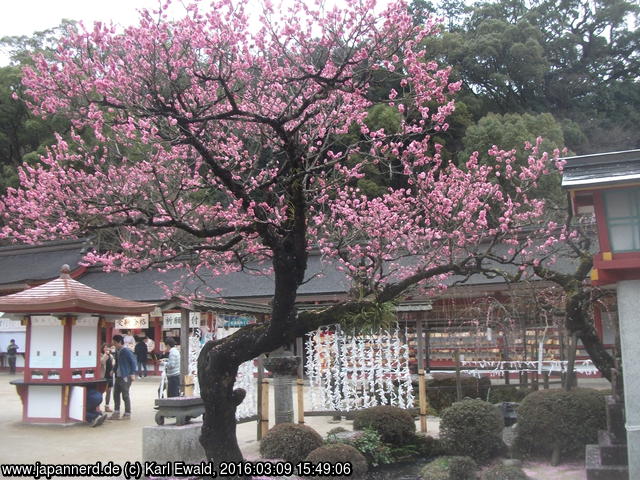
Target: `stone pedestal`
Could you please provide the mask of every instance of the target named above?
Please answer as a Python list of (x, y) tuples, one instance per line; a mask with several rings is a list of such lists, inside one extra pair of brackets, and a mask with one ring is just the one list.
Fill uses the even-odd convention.
[(202, 423), (194, 423), (181, 426), (151, 426), (143, 427), (142, 438), (143, 436), (143, 448), (142, 459), (146, 462), (157, 462), (163, 464), (169, 462), (179, 461), (192, 464), (197, 464), (206, 459), (206, 455), (199, 441)]
[(624, 424), (624, 404), (612, 394), (606, 397), (606, 408), (607, 430), (598, 431), (598, 444), (586, 445), (585, 464), (587, 476), (587, 480), (629, 480), (626, 438)]
[(198, 397), (174, 397), (170, 398), (161, 398), (155, 400), (155, 407), (157, 411), (155, 418), (157, 425), (164, 425), (164, 419), (168, 417), (172, 417), (176, 419), (176, 425), (180, 426), (188, 423), (192, 419), (203, 415), (205, 410), (202, 398)]
[(638, 360), (640, 356), (640, 280), (628, 280), (617, 283), (617, 290), (623, 377), (624, 383), (624, 398), (629, 466), (629, 478), (634, 479), (640, 478), (640, 384), (637, 380), (640, 376), (640, 364)]
[(264, 369), (272, 373), (272, 380), (274, 391), (275, 424), (284, 423), (293, 423), (294, 419), (293, 400), (293, 389), (297, 376), (297, 371), (300, 359), (299, 357), (287, 355), (283, 357), (273, 354), (263, 360)]
[[(588, 480), (635, 479), (640, 479), (640, 384), (637, 380), (640, 376), (640, 316), (640, 280), (624, 280), (617, 283), (617, 291), (621, 353), (622, 359), (622, 377), (624, 385), (624, 402), (621, 401), (618, 374), (614, 371), (613, 395), (607, 398), (607, 430), (599, 433), (599, 445), (587, 445), (587, 476)], [(624, 464), (628, 459), (628, 475)]]
[(640, 374), (640, 365), (637, 360), (640, 356), (640, 280), (627, 280), (618, 282), (617, 287), (621, 355), (622, 359), (622, 378), (620, 378), (618, 364), (612, 372), (612, 395), (606, 398), (607, 430), (598, 432), (598, 445), (586, 445), (586, 471), (588, 480), (623, 480), (640, 478), (640, 382), (636, 381)]

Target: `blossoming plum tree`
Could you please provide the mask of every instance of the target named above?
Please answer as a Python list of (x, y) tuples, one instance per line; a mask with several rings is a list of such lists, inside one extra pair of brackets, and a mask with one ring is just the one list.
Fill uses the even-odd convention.
[[(200, 388), (206, 409), (200, 442), (211, 460), (242, 460), (235, 433), (235, 410), (244, 394), (233, 386), (239, 365), (321, 325), (373, 310), (413, 288), (437, 288), (449, 274), (466, 276), (484, 269), (488, 260), (504, 262), (535, 249), (532, 235), (522, 236), (522, 228), (541, 224), (545, 203), (528, 196), (540, 176), (555, 165), (532, 145), (527, 166), (515, 167), (515, 153), (492, 148), (493, 165), (480, 165), (475, 154), (461, 168), (443, 163), (430, 135), (447, 127), (447, 116), (455, 109), (451, 96), (460, 86), (449, 82), (449, 68), (440, 68), (421, 48), (421, 39), (436, 32), (433, 23), (415, 27), (403, 3), (393, 3), (377, 14), (374, 0), (348, 0), (342, 9), (299, 0), (280, 12), (266, 2), (258, 26), (253, 26), (240, 1), (214, 0), (210, 10), (202, 11), (196, 2), (188, 7), (182, 20), (168, 21), (164, 5), (156, 12), (142, 11), (139, 25), (121, 31), (99, 22), (90, 30), (71, 31), (61, 40), (53, 58), (37, 57), (23, 75), (30, 106), (42, 116), (62, 112), (74, 120), (73, 144), (60, 139), (36, 167), (23, 166), (20, 188), (9, 192), (0, 205), (5, 224), (1, 235), (27, 243), (107, 231), (113, 246), (88, 254), (86, 261), (124, 272), (157, 266), (185, 268), (194, 275), (206, 270), (218, 274), (237, 270), (249, 261), (269, 262), (275, 281), (270, 322), (246, 327), (230, 337), (205, 344), (199, 359)], [(297, 312), (295, 303), (312, 246), (331, 259), (353, 279), (358, 296), (320, 310)], [(381, 88), (379, 72), (393, 72), (398, 84), (387, 92), (385, 104), (396, 110), (401, 125), (392, 132), (368, 129), (366, 121), (373, 88)], [(395, 168), (404, 182), (379, 196), (367, 197), (355, 186), (367, 165)], [(506, 193), (495, 179), (501, 175), (514, 186)], [(508, 254), (497, 254), (493, 248), (499, 243), (511, 245)]]

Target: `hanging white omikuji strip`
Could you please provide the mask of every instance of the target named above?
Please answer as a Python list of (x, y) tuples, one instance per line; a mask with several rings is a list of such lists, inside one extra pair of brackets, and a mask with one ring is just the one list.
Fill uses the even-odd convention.
[(193, 392), (195, 396), (200, 396), (200, 392), (198, 378), (198, 359), (202, 346), (200, 340), (200, 336), (201, 334), (199, 329), (195, 329), (195, 334), (189, 337), (189, 351), (188, 374), (192, 376), (193, 381), (194, 385), (194, 390)]
[(235, 386), (234, 388), (241, 388), (245, 390), (246, 394), (244, 401), (237, 407), (236, 414), (236, 419), (241, 419), (257, 415), (257, 384), (255, 378), (257, 370), (253, 360), (251, 360), (241, 364), (238, 370)]
[[(314, 362), (314, 341), (311, 337), (305, 342), (304, 349), (305, 347), (306, 359), (305, 364), (307, 367), (307, 374), (309, 379), (315, 379), (319, 377), (319, 368), (320, 362)], [(309, 389), (310, 393), (311, 405), (319, 404), (324, 402), (318, 399), (318, 393), (322, 394), (322, 390), (317, 388), (313, 388), (313, 383)], [(319, 331), (308, 335), (315, 335), (319, 336)]]
[(305, 347), (307, 356), (306, 369), (310, 384), (312, 410), (336, 410), (345, 411), (387, 404), (408, 408), (413, 406), (414, 400), (408, 362), (408, 348), (401, 340), (397, 330), (393, 332), (382, 331), (378, 334), (356, 337), (343, 335), (339, 328), (323, 327), (308, 335)]
[[(472, 366), (477, 368), (461, 370), (462, 372), (479, 377), (483, 374), (487, 373), (491, 376), (500, 376), (507, 372), (511, 373), (532, 372), (566, 372), (568, 367), (568, 361), (550, 360), (544, 360), (542, 361), (462, 361), (461, 366)], [(575, 362), (574, 368), (577, 373), (589, 375), (595, 375), (600, 373), (589, 359), (585, 360), (579, 360)]]
[[(241, 388), (245, 390), (246, 394), (244, 401), (237, 407), (236, 414), (236, 419), (241, 419), (257, 415), (257, 385), (255, 379), (257, 368), (252, 360), (240, 364), (234, 388)], [(200, 342), (199, 330), (196, 330), (196, 335), (190, 337), (189, 354), (189, 370), (194, 380), (194, 395), (200, 396), (198, 377), (197, 379), (197, 362), (202, 346)], [(232, 331), (226, 332), (222, 329), (218, 329), (217, 336), (220, 338), (230, 335)]]

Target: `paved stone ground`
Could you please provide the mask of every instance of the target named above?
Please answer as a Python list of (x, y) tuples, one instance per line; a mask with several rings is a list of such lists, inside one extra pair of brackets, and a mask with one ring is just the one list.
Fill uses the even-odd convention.
[(537, 462), (525, 462), (523, 469), (530, 478), (540, 480), (586, 480), (586, 471), (585, 473), (584, 463), (568, 463), (560, 465), (556, 467), (551, 467), (550, 465)]
[[(13, 463), (35, 463), (60, 464), (64, 463), (83, 464), (112, 461), (121, 465), (128, 461), (140, 461), (142, 457), (142, 427), (155, 424), (153, 407), (159, 381), (158, 377), (150, 377), (135, 381), (131, 388), (132, 404), (132, 419), (127, 421), (107, 421), (102, 427), (92, 428), (82, 423), (70, 426), (40, 425), (29, 425), (21, 423), (22, 407), (14, 387), (7, 382), (21, 377), (0, 373), (0, 464)], [(539, 463), (525, 463), (525, 469), (532, 480), (586, 480), (584, 466), (579, 464), (564, 465), (555, 469)], [(259, 458), (259, 444), (256, 439), (256, 422), (238, 425), (238, 436), (241, 449), (247, 458)], [(323, 435), (336, 426), (351, 428), (351, 421), (333, 422), (330, 417), (306, 417), (307, 424)], [(439, 419), (430, 416), (428, 423), (428, 433), (437, 437)], [(270, 404), (273, 409), (272, 398)]]

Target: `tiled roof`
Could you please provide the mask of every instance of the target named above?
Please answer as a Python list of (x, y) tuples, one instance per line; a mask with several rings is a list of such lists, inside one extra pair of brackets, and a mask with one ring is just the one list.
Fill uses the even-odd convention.
[(630, 151), (612, 152), (579, 156), (565, 158), (566, 162), (563, 172), (562, 186), (569, 189), (592, 186), (613, 185), (640, 181), (640, 150), (628, 150)]
[(59, 278), (33, 288), (11, 295), (0, 297), (0, 311), (8, 313), (54, 313), (61, 312), (70, 313), (135, 314), (149, 313), (154, 308), (154, 304), (147, 304), (124, 299), (96, 290), (70, 278), (68, 265), (65, 265)]
[[(116, 272), (103, 272), (98, 268), (91, 268), (82, 278), (82, 282), (99, 290), (130, 299), (142, 301), (161, 301), (169, 299), (159, 284), (171, 285), (181, 279), (182, 270), (171, 270), (164, 272), (152, 269), (124, 274)], [(206, 282), (207, 287), (220, 292), (219, 296), (223, 298), (256, 298), (272, 296), (274, 291), (274, 276), (268, 273), (258, 273), (236, 272), (223, 275), (206, 276), (202, 271), (199, 279), (194, 279), (182, 284), (185, 293), (192, 293), (197, 289), (206, 296), (210, 296), (202, 288), (202, 279)], [(310, 255), (308, 261), (306, 281), (298, 290), (299, 295), (345, 294), (349, 288), (349, 283), (344, 274), (336, 269), (335, 265), (317, 255)], [(255, 268), (265, 270), (265, 266)]]
[[(143, 302), (162, 302), (170, 300), (160, 283), (170, 286), (182, 280), (183, 270), (169, 270), (164, 272), (152, 269), (124, 274), (117, 272), (104, 272), (98, 267), (91, 267), (79, 278), (85, 286), (125, 299)], [(218, 297), (230, 300), (262, 301), (272, 296), (274, 291), (274, 279), (272, 274), (264, 273), (266, 266), (253, 265), (254, 270), (263, 270), (263, 273), (237, 272), (219, 276), (213, 275), (208, 276), (202, 271), (199, 279), (190, 279), (181, 282), (185, 296), (198, 291), (210, 300), (215, 300), (215, 296), (202, 289), (202, 279), (208, 288), (219, 292)], [(350, 283), (345, 274), (337, 269), (335, 262), (313, 253), (309, 255), (306, 276), (307, 281), (300, 286), (298, 293), (301, 300), (306, 297), (341, 297), (349, 292)], [(46, 258), (37, 257), (34, 261), (31, 255), (19, 254), (25, 266), (22, 277), (15, 278), (22, 280), (30, 276), (29, 270), (32, 264), (39, 260), (48, 263), (40, 267), (49, 271), (54, 270), (53, 265), (56, 259), (62, 258), (67, 246), (62, 244), (62, 252), (51, 251)], [(465, 282), (463, 289), (473, 286), (481, 288), (505, 283), (501, 278), (488, 278), (482, 275), (474, 275)], [(562, 272), (569, 272), (576, 269), (575, 261), (560, 255), (554, 268)], [(3, 266), (2, 248), (0, 251), (0, 285), (8, 284)], [(516, 273), (518, 267), (511, 265), (505, 265), (499, 267), (509, 273)], [(444, 282), (450, 286), (464, 279), (454, 276)], [(76, 244), (75, 253), (79, 259), (82, 255), (80, 249), (82, 244)], [(506, 250), (507, 246), (498, 246), (499, 251)], [(10, 247), (19, 250), (23, 247)], [(4, 310), (0, 303), (0, 311)]]
[(57, 241), (39, 245), (16, 245), (0, 247), (0, 285), (5, 285), (17, 283), (38, 283), (57, 278), (59, 274), (60, 265), (65, 264), (69, 265), (72, 272), (78, 268), (87, 244), (87, 239)]

